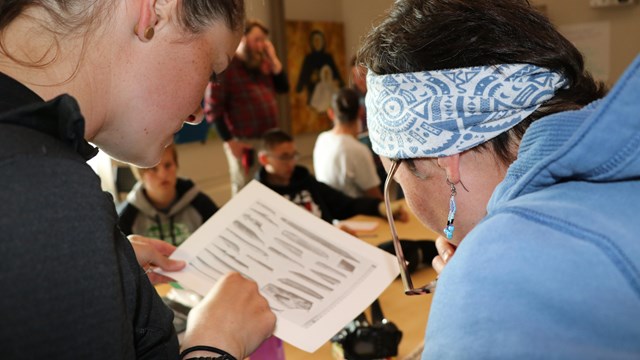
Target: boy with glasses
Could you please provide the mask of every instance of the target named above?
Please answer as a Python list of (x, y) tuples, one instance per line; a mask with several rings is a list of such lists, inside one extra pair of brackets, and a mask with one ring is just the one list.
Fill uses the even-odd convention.
[[(300, 206), (304, 207), (315, 215), (329, 222), (345, 219), (360, 214), (378, 216), (386, 216), (384, 205), (379, 199), (365, 197), (353, 198), (319, 181), (303, 166), (295, 164), (299, 156), (292, 136), (279, 129), (273, 129), (266, 132), (262, 138), (262, 146), (259, 152), (258, 157), (261, 167), (255, 176), (257, 180)], [(407, 214), (401, 206), (396, 206), (394, 210), (394, 217), (400, 220), (407, 220)]]

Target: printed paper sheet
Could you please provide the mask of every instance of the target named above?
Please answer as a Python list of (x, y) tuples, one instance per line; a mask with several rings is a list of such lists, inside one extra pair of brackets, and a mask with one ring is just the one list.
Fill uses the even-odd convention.
[(287, 200), (258, 182), (253, 181), (234, 197), (177, 249), (171, 257), (187, 261), (187, 267), (179, 272), (166, 273), (185, 287), (204, 295), (225, 272), (236, 271), (256, 281), (277, 317), (275, 336), (307, 352), (313, 352), (370, 305), (400, 272), (393, 256), (334, 227)]

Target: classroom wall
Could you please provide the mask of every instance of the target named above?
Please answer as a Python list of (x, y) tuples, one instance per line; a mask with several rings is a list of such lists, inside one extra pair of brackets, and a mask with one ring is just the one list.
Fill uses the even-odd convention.
[(251, 19), (255, 18), (260, 20), (265, 23), (266, 26), (270, 28), (272, 27), (271, 16), (270, 17), (271, 0), (245, 0), (246, 16)]
[(393, 2), (392, 0), (334, 0), (314, 1), (284, 0), (285, 18), (289, 20), (330, 21), (343, 22), (345, 35), (345, 52), (347, 62), (356, 52), (359, 46), (360, 40), (371, 28), (373, 23), (390, 7)]
[(610, 85), (617, 80), (624, 70), (640, 52), (640, 5), (637, 0), (635, 5), (601, 8), (590, 8), (588, 0), (532, 0), (533, 4), (546, 6), (547, 15), (555, 25), (562, 29), (566, 25), (575, 25), (602, 22), (608, 23), (610, 30), (610, 48), (602, 50), (608, 51), (609, 63), (609, 78), (604, 80)]
[[(547, 14), (556, 26), (572, 25), (599, 22), (608, 22), (610, 26), (610, 48), (604, 51), (608, 51), (609, 65), (607, 83), (612, 84), (621, 74), (626, 67), (640, 51), (640, 1), (636, 1), (635, 5), (607, 8), (591, 8), (588, 0), (532, 0), (532, 4), (546, 6)], [(345, 35), (346, 57), (347, 61), (356, 53), (362, 37), (378, 22), (392, 4), (394, 0), (328, 0), (320, 1), (298, 0), (270, 0), (274, 1), (284, 1), (285, 19), (320, 21), (340, 21), (344, 23)]]

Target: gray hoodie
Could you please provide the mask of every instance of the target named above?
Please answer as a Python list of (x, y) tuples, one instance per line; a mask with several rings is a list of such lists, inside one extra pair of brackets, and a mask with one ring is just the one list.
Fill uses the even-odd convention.
[(186, 179), (178, 178), (176, 185), (176, 199), (168, 209), (158, 209), (153, 206), (146, 195), (143, 184), (139, 181), (127, 196), (125, 203), (119, 209), (119, 224), (125, 235), (137, 234), (164, 240), (178, 246), (219, 209), (210, 198), (200, 191), (192, 181)]

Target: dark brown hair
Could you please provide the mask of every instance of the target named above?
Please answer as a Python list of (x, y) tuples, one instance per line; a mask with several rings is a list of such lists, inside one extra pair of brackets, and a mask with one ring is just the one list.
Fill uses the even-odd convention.
[(282, 130), (278, 128), (274, 128), (265, 132), (262, 137), (261, 151), (270, 151), (275, 147), (283, 143), (293, 142), (293, 138), (289, 134)]
[(526, 63), (549, 69), (562, 74), (568, 79), (568, 87), (557, 91), (555, 96), (544, 104), (526, 119), (509, 131), (476, 148), (481, 151), (489, 145), (498, 158), (507, 165), (514, 161), (516, 156), (514, 150), (528, 127), (535, 120), (553, 113), (580, 108), (605, 95), (604, 84), (595, 81), (585, 69), (582, 55), (570, 42), (559, 33), (545, 16), (532, 8), (527, 0), (397, 0), (380, 24), (366, 36), (358, 55), (359, 62), (378, 75), (503, 64)]
[(332, 108), (336, 117), (340, 123), (347, 124), (352, 123), (358, 120), (358, 114), (360, 107), (360, 103), (358, 94), (355, 90), (348, 88), (343, 88), (333, 95), (332, 100)]

